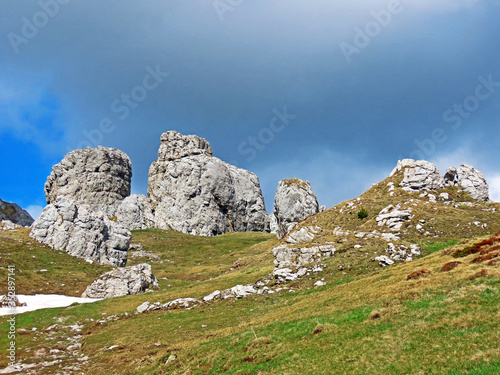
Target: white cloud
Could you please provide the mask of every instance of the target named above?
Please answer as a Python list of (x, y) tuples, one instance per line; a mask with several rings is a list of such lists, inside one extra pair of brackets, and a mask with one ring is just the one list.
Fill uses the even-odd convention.
[(41, 214), (44, 208), (44, 207), (37, 205), (31, 205), (27, 207), (26, 211), (36, 220)]
[(494, 176), (488, 181), (490, 189), (490, 199), (496, 202), (500, 202), (500, 174), (498, 174)]

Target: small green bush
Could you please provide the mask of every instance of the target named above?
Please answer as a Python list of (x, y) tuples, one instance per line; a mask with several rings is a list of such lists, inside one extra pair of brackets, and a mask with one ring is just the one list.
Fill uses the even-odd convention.
[(367, 217), (368, 217), (368, 211), (364, 208), (360, 210), (357, 214), (358, 218), (361, 220)]

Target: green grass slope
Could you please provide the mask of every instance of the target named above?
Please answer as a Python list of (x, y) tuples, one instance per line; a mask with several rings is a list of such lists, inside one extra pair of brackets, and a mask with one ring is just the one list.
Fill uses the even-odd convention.
[[(500, 229), (499, 204), (473, 201), (457, 188), (445, 188), (450, 199), (435, 202), (398, 188), (401, 176), (397, 175), (372, 187), (358, 199), (345, 202), (305, 220), (298, 227), (317, 225), (323, 229), (312, 242), (300, 246), (334, 244), (337, 250), (333, 257), (324, 261), (324, 270), (287, 284), (271, 286), (277, 293), (205, 303), (191, 309), (166, 310), (135, 314), (135, 309), (145, 301), (165, 303), (180, 297), (200, 298), (217, 289), (221, 290), (240, 284), (252, 283), (269, 275), (273, 269), (272, 248), (285, 242), (265, 233), (235, 233), (209, 238), (159, 230), (135, 231), (127, 265), (148, 262), (160, 283), (160, 291), (111, 299), (90, 304), (43, 310), (17, 315), (17, 359), (28, 366), (23, 373), (43, 374), (74, 373), (97, 374), (475, 374), (500, 374), (500, 312), (500, 237), (491, 235)], [(110, 268), (85, 262), (32, 242), (26, 230), (0, 233), (0, 277), (6, 277), (6, 266), (16, 264), (17, 293), (60, 293), (78, 296), (92, 280)], [(380, 238), (357, 238), (358, 232), (389, 231), (378, 226), (374, 217), (389, 204), (411, 207), (413, 218), (402, 227), (396, 244), (420, 244), (423, 254), (410, 262), (400, 262), (390, 267), (381, 267), (373, 258), (386, 253), (387, 242)], [(0, 319), (0, 348), (4, 354), (9, 345), (7, 316)], [(369, 215), (361, 220), (357, 214), (363, 207)], [(0, 356), (0, 366), (7, 366), (8, 358)], [(350, 234), (336, 235), (332, 232), (338, 228)], [(326, 282), (325, 286), (313, 287), (320, 278)], [(390, 181), (397, 187), (390, 192)], [(416, 228), (423, 221), (423, 231)]]

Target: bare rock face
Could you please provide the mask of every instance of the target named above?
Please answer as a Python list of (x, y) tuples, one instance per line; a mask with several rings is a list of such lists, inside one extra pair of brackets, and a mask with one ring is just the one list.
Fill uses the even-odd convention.
[(209, 236), (230, 232), (253, 231), (268, 231), (269, 222), (258, 178), (252, 173), (228, 164), (213, 156), (211, 147), (205, 139), (193, 135), (185, 136), (171, 130), (162, 135), (157, 161), (153, 162), (150, 168), (148, 193), (155, 213), (155, 227), (162, 229), (171, 229), (189, 234)]
[(34, 221), (30, 214), (15, 203), (11, 203), (5, 202), (0, 199), (0, 221), (8, 221), (14, 224), (21, 225), (19, 226), (29, 227)]
[(45, 192), (48, 204), (54, 203), (59, 197), (65, 197), (75, 201), (76, 205), (87, 204), (96, 211), (101, 211), (109, 217), (115, 216), (116, 210), (121, 201), (130, 194), (131, 178), (132, 174), (130, 158), (123, 152), (117, 149), (100, 147), (94, 148), (87, 148), (73, 151), (67, 154), (61, 162), (55, 166), (45, 185)]
[(127, 252), (130, 244), (131, 234), (126, 228), (110, 220), (100, 211), (96, 212), (88, 205), (76, 205), (74, 201), (63, 197), (53, 203), (46, 206), (41, 215), (33, 224), (30, 236), (36, 240), (47, 245), (53, 249), (64, 251), (71, 255), (104, 264), (124, 266), (127, 260)]
[(122, 201), (117, 210), (116, 215), (118, 223), (130, 230), (139, 230), (153, 228), (155, 219), (150, 200), (146, 197), (142, 195), (131, 195)]
[(422, 160), (416, 161), (412, 159), (404, 159), (398, 161), (396, 168), (392, 171), (391, 176), (399, 171), (404, 170), (404, 178), (400, 185), (405, 190), (410, 191), (415, 191), (438, 190), (444, 188), (444, 178), (440, 175), (439, 171), (435, 165), (429, 162)]
[(133, 295), (143, 293), (148, 289), (159, 289), (157, 278), (152, 273), (150, 265), (144, 263), (133, 266), (123, 268), (119, 268), (108, 272), (102, 275), (90, 285), (86, 289), (82, 295), (83, 298), (110, 298), (128, 295)]
[(457, 169), (453, 167), (447, 169), (445, 176), (446, 185), (451, 186), (459, 186), (466, 192), (470, 194), (472, 198), (485, 201), (489, 200), (489, 187), (482, 173), (477, 170), (473, 167), (466, 164), (463, 164)]
[(308, 182), (294, 178), (292, 179), (284, 179), (279, 182), (274, 201), (274, 214), (278, 224), (277, 233), (278, 237), (282, 238), (286, 232), (293, 228), (295, 224), (314, 214), (319, 213), (319, 207), (317, 199)]

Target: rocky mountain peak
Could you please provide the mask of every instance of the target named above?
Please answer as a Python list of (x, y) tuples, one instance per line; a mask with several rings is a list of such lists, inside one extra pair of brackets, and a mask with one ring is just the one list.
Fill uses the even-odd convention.
[(8, 221), (15, 224), (22, 226), (28, 227), (35, 221), (28, 212), (22, 209), (18, 204), (5, 202), (0, 199), (0, 221)]

